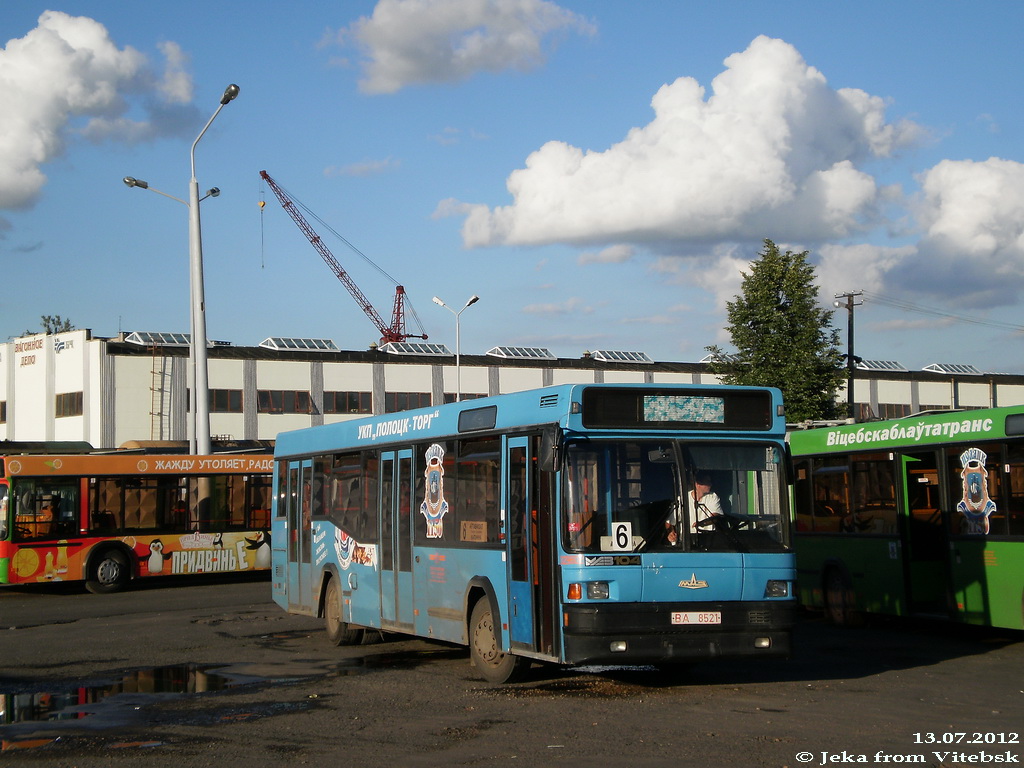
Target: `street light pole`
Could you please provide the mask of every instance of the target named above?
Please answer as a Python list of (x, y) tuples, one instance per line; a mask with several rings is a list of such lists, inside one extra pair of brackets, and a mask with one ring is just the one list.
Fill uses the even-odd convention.
[(845, 302), (834, 301), (834, 306), (838, 308), (845, 308), (848, 312), (847, 351), (847, 386), (848, 414), (850, 418), (856, 419), (854, 392), (854, 370), (859, 359), (854, 352), (854, 306), (860, 306), (863, 302), (855, 302), (854, 298), (863, 294), (859, 291), (843, 294), (834, 295), (836, 299), (844, 298)]
[(211, 438), (209, 405), (207, 341), (202, 250), (200, 209), (199, 203), (209, 197), (215, 197), (221, 193), (216, 187), (211, 189), (200, 199), (195, 170), (195, 151), (198, 143), (224, 106), (237, 97), (240, 90), (236, 84), (231, 84), (226, 89), (217, 108), (191, 145), (190, 156), (191, 174), (189, 188), (189, 201), (185, 201), (149, 186), (147, 182), (131, 177), (122, 179), (127, 186), (147, 189), (184, 204), (189, 208), (190, 304), (190, 350), (187, 383), (191, 399), (190, 406), (190, 417), (187, 426), (190, 454), (207, 454), (211, 453)]
[[(195, 375), (194, 352), (191, 341), (194, 328), (192, 307), (190, 301), (189, 324), (189, 339), (190, 339), (188, 364), (186, 374), (186, 388), (189, 393), (195, 393)], [(129, 176), (122, 179), (126, 186), (148, 190), (178, 202), (189, 207), (189, 203), (182, 199), (164, 192), (149, 185), (146, 181)], [(195, 420), (192, 416), (193, 412), (190, 405), (189, 414), (190, 418), (186, 419), (186, 433), (190, 453), (196, 453), (196, 428)], [(220, 189), (215, 187), (208, 190), (199, 202), (211, 197), (216, 197), (220, 195)]]
[(227, 87), (216, 110), (193, 142), (190, 153), (191, 173), (189, 192), (189, 231), (191, 315), (192, 321), (191, 345), (195, 384), (192, 390), (192, 407), (195, 418), (195, 444), (193, 452), (203, 455), (211, 453), (211, 438), (209, 406), (207, 340), (199, 195), (199, 189), (195, 171), (195, 154), (196, 146), (223, 107), (238, 96), (240, 88), (232, 83)]
[(461, 401), (461, 344), (460, 321), (461, 313), (480, 300), (478, 296), (474, 294), (467, 301), (461, 310), (455, 311), (436, 295), (432, 299), (433, 302), (446, 309), (454, 315), (456, 320), (456, 372), (457, 382), (456, 401)]

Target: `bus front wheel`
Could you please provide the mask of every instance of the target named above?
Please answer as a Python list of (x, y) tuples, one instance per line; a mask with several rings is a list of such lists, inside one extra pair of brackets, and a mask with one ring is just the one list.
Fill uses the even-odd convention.
[(116, 592), (122, 590), (129, 581), (131, 576), (127, 557), (120, 551), (113, 549), (108, 549), (98, 555), (95, 561), (90, 567), (89, 575), (86, 580), (86, 588), (90, 593), (101, 594)]
[(487, 597), (477, 601), (471, 614), (469, 635), (471, 660), (478, 673), (488, 682), (497, 683), (513, 682), (522, 676), (530, 664), (525, 658), (506, 653), (501, 650), (492, 610)]
[(324, 611), (325, 627), (328, 638), (332, 644), (339, 646), (357, 644), (362, 640), (364, 630), (352, 628), (342, 617), (341, 595), (336, 579), (332, 578), (328, 583), (326, 589)]

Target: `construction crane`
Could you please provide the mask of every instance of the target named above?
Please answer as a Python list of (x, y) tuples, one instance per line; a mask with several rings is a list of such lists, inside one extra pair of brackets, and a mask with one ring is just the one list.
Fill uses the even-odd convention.
[(427, 339), (427, 334), (411, 334), (406, 332), (405, 311), (405, 288), (401, 285), (396, 285), (395, 296), (390, 326), (386, 324), (381, 316), (327, 247), (319, 236), (302, 215), (293, 201), (263, 169), (259, 175), (267, 183), (278, 199), (283, 207), (344, 286), (362, 310), (374, 324), (381, 334), (380, 343), (403, 342), (409, 338)]

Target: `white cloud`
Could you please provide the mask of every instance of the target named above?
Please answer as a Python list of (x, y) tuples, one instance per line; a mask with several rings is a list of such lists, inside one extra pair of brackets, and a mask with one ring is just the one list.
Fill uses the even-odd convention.
[(166, 41), (159, 44), (159, 48), (166, 60), (166, 67), (158, 86), (160, 91), (168, 103), (175, 104), (186, 104), (192, 101), (193, 95), (193, 82), (191, 76), (187, 70), (187, 66), (190, 60), (177, 43)]
[(359, 86), (367, 93), (393, 93), (409, 85), (463, 81), (482, 71), (527, 70), (539, 66), (544, 60), (544, 41), (556, 32), (568, 29), (587, 34), (594, 32), (592, 25), (581, 17), (547, 0), (379, 0), (371, 17), (362, 17), (339, 34), (338, 40), (354, 39), (365, 53), (364, 74)]
[(622, 263), (630, 261), (635, 256), (635, 250), (631, 245), (614, 245), (596, 252), (592, 251), (587, 251), (580, 254), (577, 261), (578, 264), (583, 265), (595, 263), (601, 264), (616, 263)]
[(557, 303), (542, 303), (531, 304), (523, 307), (522, 311), (526, 314), (560, 316), (574, 314), (572, 315), (590, 314), (594, 311), (593, 307), (586, 305), (583, 299), (576, 297), (570, 297), (563, 302)]
[(944, 160), (919, 176), (921, 191), (914, 203), (914, 211), (922, 236), (916, 246), (887, 271), (884, 278), (906, 291), (933, 297), (955, 297), (951, 310), (984, 308), (1016, 304), (1024, 287), (1024, 163), (991, 157), (986, 161)]
[(831, 89), (820, 72), (807, 64), (790, 44), (763, 36), (725, 60), (726, 69), (714, 79), (710, 98), (693, 78), (683, 77), (661, 88), (652, 99), (654, 118), (605, 151), (585, 151), (564, 142), (551, 141), (528, 156), (524, 168), (512, 172), (506, 183), (514, 202), (503, 207), (471, 206), (462, 229), (465, 245), (632, 242), (695, 242), (719, 240), (760, 240), (767, 233), (781, 239), (830, 239), (862, 231), (874, 219), (881, 193), (873, 178), (857, 166), (866, 159), (886, 156), (921, 137), (921, 130), (911, 123), (886, 123), (884, 101), (856, 89)]
[[(161, 45), (167, 67), (161, 79), (154, 75), (145, 56), (130, 46), (117, 48), (103, 25), (87, 17), (75, 17), (56, 11), (46, 11), (38, 18), (38, 25), (23, 37), (10, 40), (0, 51), (0, 164), (0, 208), (29, 207), (38, 197), (46, 179), (41, 166), (62, 154), (70, 133), (78, 127), (87, 138), (138, 141), (178, 133), (194, 122), (194, 109), (182, 106), (191, 96), (191, 81), (184, 68), (187, 59), (173, 42)], [(139, 121), (128, 116), (130, 96), (138, 97), (146, 118)]]
[(854, 291), (866, 290), (883, 294), (889, 292), (890, 280), (889, 273), (903, 261), (917, 253), (915, 246), (885, 247), (868, 244), (847, 245), (824, 244), (816, 254), (811, 254), (812, 258), (817, 260), (816, 272), (822, 303), (830, 303), (836, 295)]

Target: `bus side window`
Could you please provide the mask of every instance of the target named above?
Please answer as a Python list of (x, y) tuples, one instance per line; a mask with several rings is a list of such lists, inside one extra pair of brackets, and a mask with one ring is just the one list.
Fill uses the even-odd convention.
[(75, 517), (78, 506), (78, 492), (76, 486), (69, 484), (46, 484), (35, 482), (31, 482), (19, 485), (15, 523), (15, 533), (21, 539), (35, 539), (73, 533), (75, 528)]
[(98, 478), (92, 483), (89, 525), (91, 530), (106, 533), (112, 533), (121, 529), (122, 520), (121, 491), (122, 480), (114, 478)]
[(6, 540), (8, 532), (8, 487), (5, 485), (0, 485), (0, 541)]
[(455, 467), (455, 483), (457, 506), (458, 540), (465, 543), (476, 544), (497, 543), (499, 534), (500, 492), (500, 442), (493, 438), (463, 440), (459, 444), (459, 459)]
[(157, 513), (157, 495), (156, 490), (152, 483), (142, 479), (133, 479), (127, 482), (127, 487), (125, 491), (125, 523), (127, 528), (136, 529), (155, 529), (159, 524)]
[(1007, 464), (1009, 471), (1006, 476), (1007, 493), (1005, 497), (1007, 501), (1008, 534), (1012, 536), (1024, 536), (1024, 449), (1015, 443), (1008, 451)]

